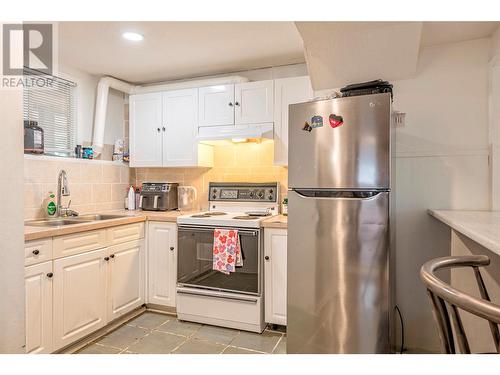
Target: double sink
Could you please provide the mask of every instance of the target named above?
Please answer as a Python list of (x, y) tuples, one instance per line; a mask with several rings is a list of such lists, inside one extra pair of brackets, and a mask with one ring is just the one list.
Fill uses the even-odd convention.
[(71, 225), (107, 220), (123, 218), (128, 217), (125, 215), (99, 214), (90, 214), (86, 215), (82, 215), (75, 217), (63, 217), (46, 219), (25, 221), (25, 225), (29, 226), (42, 227), (55, 227)]

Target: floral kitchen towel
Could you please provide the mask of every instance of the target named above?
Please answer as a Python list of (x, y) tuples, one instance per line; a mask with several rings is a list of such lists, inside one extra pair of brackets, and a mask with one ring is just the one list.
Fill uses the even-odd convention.
[(235, 271), (235, 266), (243, 266), (243, 262), (241, 254), (241, 249), (239, 241), (238, 230), (220, 229), (215, 229), (214, 232), (213, 259), (213, 269), (221, 272), (225, 274), (228, 274)]

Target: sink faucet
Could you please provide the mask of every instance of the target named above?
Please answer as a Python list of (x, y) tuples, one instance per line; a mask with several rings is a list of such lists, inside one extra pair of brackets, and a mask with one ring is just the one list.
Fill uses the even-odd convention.
[(67, 174), (65, 170), (61, 170), (58, 177), (57, 198), (57, 215), (60, 217), (74, 216), (78, 216), (77, 212), (72, 210), (69, 208), (71, 204), (71, 199), (69, 202), (67, 207), (63, 207), (62, 202), (62, 196), (70, 196), (70, 192), (67, 178)]

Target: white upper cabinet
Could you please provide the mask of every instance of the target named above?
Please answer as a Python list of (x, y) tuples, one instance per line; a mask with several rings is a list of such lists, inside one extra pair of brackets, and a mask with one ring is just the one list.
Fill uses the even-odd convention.
[(297, 103), (309, 101), (313, 98), (313, 92), (310, 81), (309, 76), (295, 77), (279, 79), (275, 79), (274, 114), (274, 165), (288, 165), (288, 125), (289, 105)]
[(199, 98), (199, 127), (210, 126), (234, 125), (234, 97), (235, 95), (234, 84), (230, 84), (226, 85), (220, 85), (198, 88)]
[(165, 92), (163, 94), (163, 115), (165, 131), (163, 131), (163, 166), (189, 166), (196, 165), (198, 161), (198, 144), (196, 140), (198, 123), (198, 89), (187, 89)]
[(235, 85), (235, 100), (234, 104), (235, 110), (235, 124), (249, 124), (273, 122), (273, 114), (274, 80), (267, 80), (265, 81), (260, 81), (243, 83)]
[(199, 144), (196, 139), (198, 131), (198, 88), (146, 94), (134, 95), (130, 97), (130, 167), (194, 167), (201, 166), (210, 168), (213, 164), (213, 151), (211, 146)]
[(148, 93), (150, 94), (131, 95), (129, 100), (130, 152), (130, 167), (157, 167), (162, 166), (162, 140), (161, 133), (163, 125), (162, 122), (162, 93)]

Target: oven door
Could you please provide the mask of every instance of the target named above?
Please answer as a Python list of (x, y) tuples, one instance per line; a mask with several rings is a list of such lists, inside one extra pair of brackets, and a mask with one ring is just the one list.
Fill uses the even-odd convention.
[(202, 289), (231, 292), (255, 295), (260, 295), (261, 287), (261, 255), (260, 230), (245, 228), (224, 228), (238, 230), (243, 263), (243, 267), (236, 267), (236, 271), (227, 275), (212, 269), (213, 257), (214, 227), (178, 226), (178, 252), (177, 277), (178, 285), (182, 287), (192, 287)]

